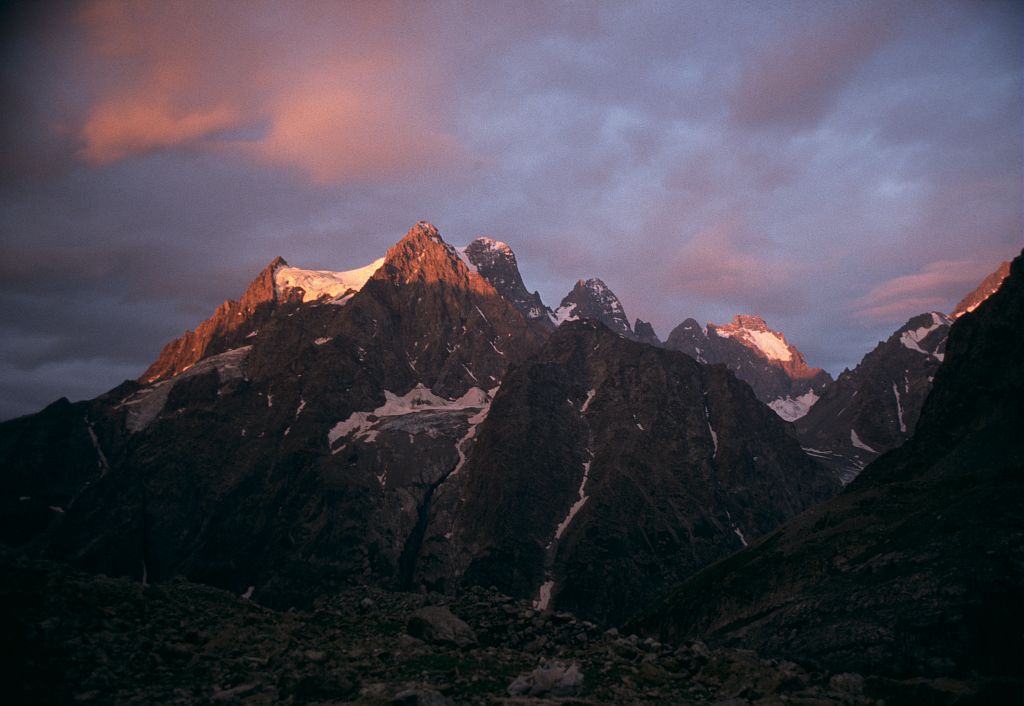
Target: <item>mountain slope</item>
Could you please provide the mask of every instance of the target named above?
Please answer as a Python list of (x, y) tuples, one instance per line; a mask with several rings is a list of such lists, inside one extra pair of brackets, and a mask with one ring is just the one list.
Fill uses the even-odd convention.
[[(406, 556), (415, 555), (417, 521), (433, 491), (468, 452), (476, 426), (507, 366), (536, 349), (547, 335), (542, 326), (528, 320), (477, 273), (471, 272), (432, 226), (420, 222), (393, 248), (356, 291), (347, 290), (345, 273), (284, 274), (301, 288), (270, 285), (286, 266), (278, 260), (259, 277), (258, 329), (237, 328), (216, 341), (243, 344), (215, 354), (200, 349), (189, 363), (171, 357), (176, 374), (145, 385), (128, 384), (95, 401), (67, 406), (0, 425), (0, 449), (23, 458), (16, 473), (4, 473), (4, 505), (46, 514), (31, 533), (5, 526), (5, 535), (92, 570), (156, 581), (176, 573), (241, 592), (255, 585), (267, 601), (304, 601), (325, 587), (355, 581), (401, 584)], [(53, 439), (56, 449), (46, 454), (30, 453), (43, 439)]]
[(811, 509), (745, 551), (715, 565), (685, 583), (639, 621), (647, 630), (668, 637), (703, 635), (716, 644), (739, 644), (807, 663), (877, 674), (971, 677), (980, 674), (1017, 678), (1015, 693), (1020, 696), (1020, 643), (1024, 630), (1024, 471), (1024, 406), (1024, 340), (1018, 329), (1024, 317), (1024, 258), (1020, 256), (999, 291), (951, 327), (943, 362), (910, 441), (874, 462), (838, 497)]
[(479, 432), (479, 439), (462, 472), (442, 488), (432, 508), (418, 574), (432, 589), (451, 589), (451, 577), (464, 584), (495, 585), (512, 595), (533, 598), (538, 606), (570, 609), (593, 619), (616, 621), (659, 588), (742, 546), (751, 537), (761, 535), (806, 506), (835, 492), (829, 474), (804, 455), (779, 418), (756, 400), (749, 388), (721, 366), (701, 366), (685, 355), (632, 342), (592, 320), (562, 324), (540, 352), (509, 372)]
[(665, 344), (668, 348), (686, 353), (701, 363), (723, 363), (741, 379), (750, 384), (759, 399), (773, 408), (780, 416), (789, 421), (800, 417), (814, 404), (823, 388), (832, 380), (824, 370), (809, 367), (800, 351), (786, 340), (783, 334), (769, 328), (761, 317), (748, 315), (736, 315), (730, 324), (722, 326), (709, 323), (704, 329), (694, 319), (687, 319), (671, 332)]
[(836, 470), (846, 483), (852, 480), (862, 468), (883, 453), (900, 445), (913, 433), (922, 406), (932, 386), (932, 380), (943, 359), (951, 318), (933, 311), (914, 317), (868, 354), (854, 370), (844, 372), (822, 392), (821, 398), (806, 415), (796, 420), (797, 434), (807, 452)]

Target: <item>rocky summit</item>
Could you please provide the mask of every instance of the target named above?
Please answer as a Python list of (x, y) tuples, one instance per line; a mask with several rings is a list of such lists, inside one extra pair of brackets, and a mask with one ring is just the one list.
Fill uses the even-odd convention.
[(669, 348), (683, 352), (703, 363), (722, 363), (738, 377), (750, 385), (758, 399), (769, 405), (784, 419), (791, 421), (803, 415), (816, 401), (822, 391), (832, 380), (830, 375), (819, 368), (809, 367), (800, 351), (786, 340), (784, 335), (769, 328), (761, 317), (748, 315), (737, 315), (730, 324), (722, 326), (712, 324), (702, 327), (693, 319), (687, 319), (671, 332), (665, 344)]

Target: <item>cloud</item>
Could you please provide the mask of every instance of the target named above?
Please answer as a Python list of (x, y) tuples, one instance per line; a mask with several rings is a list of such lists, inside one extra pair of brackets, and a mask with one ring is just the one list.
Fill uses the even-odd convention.
[(877, 11), (877, 5), (869, 3), (852, 12), (838, 11), (791, 31), (776, 44), (766, 46), (748, 62), (742, 72), (730, 102), (730, 117), (741, 127), (777, 126), (798, 129), (813, 127), (829, 112), (839, 94), (859, 69), (893, 34), (892, 19)]
[[(250, 14), (229, 13), (230, 6), (213, 3), (201, 6), (142, 3), (129, 6), (100, 2), (89, 5), (80, 17), (91, 40), (82, 72), (94, 102), (78, 134), (83, 145), (76, 155), (88, 164), (103, 165), (181, 147), (294, 168), (316, 183), (417, 174), (459, 162), (466, 151), (440, 126), (446, 113), (436, 57), (424, 55), (424, 47), (378, 29), (381, 19), (370, 14), (367, 6), (298, 5), (286, 16), (266, 4)], [(327, 41), (322, 28), (345, 29)], [(267, 33), (267, 22), (279, 22), (280, 33)]]
[(677, 250), (673, 265), (659, 278), (673, 290), (690, 294), (709, 300), (727, 301), (755, 307), (762, 313), (787, 310), (796, 298), (804, 265), (778, 257), (773, 253), (771, 243), (747, 230), (739, 218), (730, 216), (698, 232)]
[(238, 124), (240, 116), (237, 110), (227, 106), (216, 107), (208, 110), (196, 109), (178, 112), (162, 101), (148, 101), (144, 99), (130, 98), (103, 102), (95, 108), (80, 132), (85, 144), (78, 154), (80, 158), (92, 164), (103, 165), (125, 158), (168, 148), (195, 143), (220, 131)]
[(870, 292), (854, 302), (854, 315), (864, 320), (884, 322), (903, 319), (930, 310), (947, 311), (951, 305), (971, 291), (992, 268), (992, 263), (969, 260), (942, 260), (929, 263), (918, 272), (894, 277), (871, 288)]

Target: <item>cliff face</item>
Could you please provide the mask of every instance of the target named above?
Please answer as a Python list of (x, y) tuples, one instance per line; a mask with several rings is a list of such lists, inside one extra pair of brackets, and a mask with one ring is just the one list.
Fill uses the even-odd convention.
[(509, 372), (479, 432), (479, 439), (462, 472), (440, 489), (432, 508), (418, 576), (433, 588), (451, 588), (451, 579), (470, 584), (495, 585), (513, 595), (533, 598), (539, 606), (572, 610), (593, 619), (615, 622), (660, 588), (741, 547), (837, 488), (827, 472), (805, 456), (775, 414), (757, 401), (749, 388), (721, 366), (701, 366), (687, 356), (627, 340), (594, 321), (563, 323), (540, 352)]

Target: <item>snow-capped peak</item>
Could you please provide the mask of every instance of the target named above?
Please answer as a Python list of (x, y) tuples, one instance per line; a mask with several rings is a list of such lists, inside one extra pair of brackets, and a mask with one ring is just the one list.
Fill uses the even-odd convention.
[(781, 334), (770, 329), (761, 317), (748, 315), (736, 315), (729, 325), (723, 326), (708, 325), (709, 332), (725, 338), (735, 338), (749, 347), (755, 349), (769, 359), (784, 362), (792, 360), (793, 355), (789, 345)]
[(574, 288), (562, 301), (559, 307), (551, 315), (552, 321), (557, 325), (582, 318), (591, 318), (598, 319), (615, 332), (626, 335), (632, 331), (620, 301), (611, 289), (601, 280), (596, 277), (585, 280), (579, 279)]

